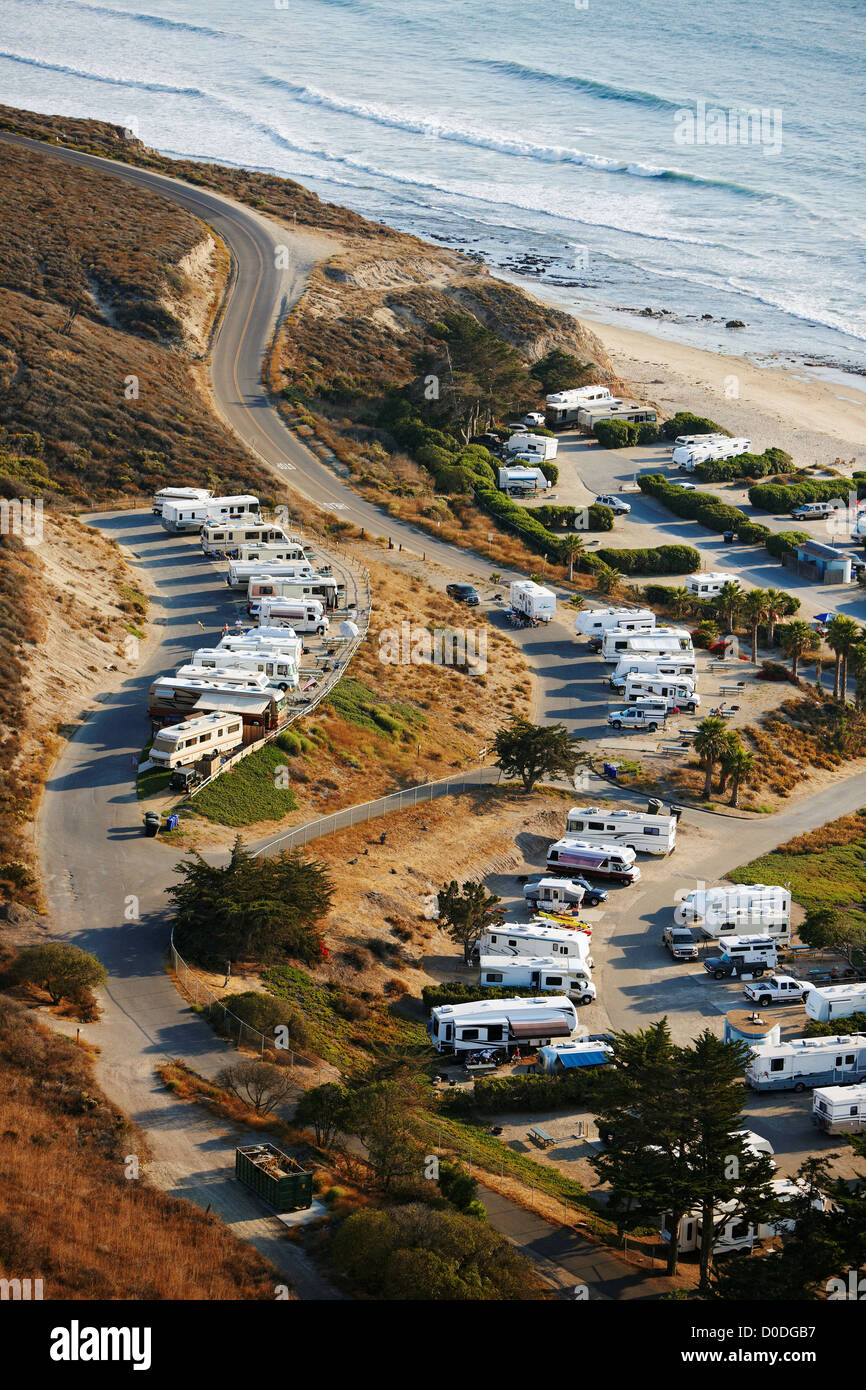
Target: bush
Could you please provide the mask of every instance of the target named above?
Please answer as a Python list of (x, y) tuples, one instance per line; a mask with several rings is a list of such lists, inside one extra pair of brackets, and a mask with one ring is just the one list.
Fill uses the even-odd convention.
[(662, 474), (646, 474), (637, 479), (641, 491), (660, 500), (677, 515), (696, 521), (710, 530), (721, 534), (731, 529), (745, 542), (769, 544), (769, 529), (751, 521), (740, 509), (726, 504), (712, 493), (685, 490), (668, 481)]
[(585, 1103), (593, 1091), (594, 1079), (588, 1072), (575, 1071), (557, 1075), (516, 1075), (508, 1077), (478, 1077), (474, 1084), (475, 1101), (478, 1109), (486, 1113), (519, 1112), (540, 1112), (571, 1107), (576, 1103)]
[(547, 460), (543, 460), (539, 465), (542, 472), (548, 482), (551, 486), (555, 486), (559, 479), (559, 469), (556, 464)]
[(697, 550), (687, 545), (670, 544), (653, 548), (625, 549), (602, 548), (595, 553), (594, 559), (627, 575), (636, 574), (677, 574), (694, 573), (700, 569), (701, 557)]
[(848, 491), (856, 489), (858, 500), (866, 495), (866, 479), (863, 474), (855, 475), (850, 483), (845, 479), (802, 481), (789, 485), (778, 483), (759, 484), (749, 489), (749, 499), (755, 507), (771, 513), (788, 512), (802, 503), (828, 501), (839, 499), (846, 503)]
[(783, 562), (788, 555), (799, 545), (810, 539), (808, 533), (794, 531), (783, 533), (770, 533), (767, 537), (765, 542), (768, 553), (775, 558)]
[[(441, 985), (430, 985), (422, 988), (422, 1002), (428, 1015), (436, 1007), (446, 1004), (471, 1003), (491, 999), (497, 992), (493, 989), (487, 989), (462, 982), (447, 982)], [(538, 997), (546, 992), (535, 988), (508, 988), (508, 997)]]
[(661, 426), (661, 436), (667, 440), (675, 440), (679, 435), (724, 434), (730, 436), (730, 431), (726, 430), (715, 422), (705, 417), (699, 417), (689, 412), (678, 412)]
[[(568, 506), (552, 504), (546, 504), (532, 508), (532, 514), (544, 526), (550, 528), (557, 527), (571, 531), (574, 527), (575, 515), (580, 509), (573, 505)], [(611, 508), (592, 503), (587, 509), (587, 525), (578, 529), (594, 532), (603, 532), (613, 530), (614, 514)]]
[(627, 446), (644, 445), (654, 443), (658, 437), (658, 426), (653, 422), (635, 422), (613, 419), (599, 421), (593, 431), (594, 435), (605, 448), (615, 449)]

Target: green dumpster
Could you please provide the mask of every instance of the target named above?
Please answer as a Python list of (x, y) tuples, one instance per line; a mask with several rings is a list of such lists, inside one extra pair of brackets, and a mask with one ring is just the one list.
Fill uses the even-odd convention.
[(312, 1172), (304, 1170), (297, 1161), (288, 1156), (271, 1144), (263, 1143), (236, 1148), (236, 1177), (265, 1201), (279, 1214), (309, 1208), (312, 1204)]

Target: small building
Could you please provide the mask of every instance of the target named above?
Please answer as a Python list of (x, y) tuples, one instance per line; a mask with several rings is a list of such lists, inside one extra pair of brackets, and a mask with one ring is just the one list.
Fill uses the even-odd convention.
[(781, 1039), (780, 1023), (770, 1020), (755, 1010), (735, 1009), (728, 1012), (725, 1018), (723, 1041), (727, 1043), (742, 1042), (751, 1047), (763, 1044), (778, 1045)]
[(816, 582), (827, 584), (846, 584), (852, 581), (852, 562), (849, 554), (829, 545), (810, 539), (796, 546), (796, 569), (799, 576), (811, 578)]

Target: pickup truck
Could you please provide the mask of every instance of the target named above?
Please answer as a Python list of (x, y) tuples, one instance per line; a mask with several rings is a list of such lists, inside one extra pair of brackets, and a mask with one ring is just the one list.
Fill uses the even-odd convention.
[(694, 960), (698, 958), (698, 949), (691, 931), (684, 927), (676, 925), (665, 926), (662, 937), (663, 943), (670, 953), (674, 960)]
[(747, 998), (763, 1008), (773, 1003), (784, 1003), (801, 999), (813, 987), (811, 983), (784, 975), (772, 975), (756, 984), (747, 984), (744, 988), (744, 993)]

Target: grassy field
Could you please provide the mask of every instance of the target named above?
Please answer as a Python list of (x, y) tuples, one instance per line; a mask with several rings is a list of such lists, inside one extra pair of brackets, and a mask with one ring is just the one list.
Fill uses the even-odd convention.
[(866, 923), (866, 809), (792, 840), (772, 853), (750, 862), (736, 870), (736, 878), (746, 883), (790, 884), (793, 899), (807, 909), (829, 907), (840, 909), (859, 922)]
[(297, 799), (291, 787), (282, 787), (278, 779), (291, 775), (285, 752), (275, 744), (269, 744), (249, 755), (200, 791), (191, 801), (190, 808), (193, 813), (225, 826), (242, 827), (263, 821), (279, 819), (297, 808)]

